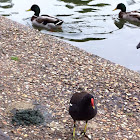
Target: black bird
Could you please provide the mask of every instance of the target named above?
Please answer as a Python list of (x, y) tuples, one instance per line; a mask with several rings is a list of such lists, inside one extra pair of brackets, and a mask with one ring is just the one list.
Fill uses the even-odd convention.
[(139, 43), (136, 48), (139, 49), (140, 47), (140, 43)]
[(84, 91), (80, 93), (76, 93), (72, 95), (74, 96), (71, 97), (69, 109), (69, 113), (73, 119), (74, 121), (73, 137), (73, 140), (75, 139), (75, 135), (76, 121), (79, 120), (79, 121), (81, 120), (86, 121), (86, 123), (83, 134), (84, 136), (86, 132), (86, 129), (88, 120), (92, 119), (97, 113), (97, 108), (94, 101), (94, 97), (90, 94)]

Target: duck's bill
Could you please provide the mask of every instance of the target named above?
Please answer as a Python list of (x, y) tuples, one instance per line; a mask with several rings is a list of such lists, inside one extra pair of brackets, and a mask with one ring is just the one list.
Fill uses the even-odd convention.
[(117, 9), (116, 7), (113, 11), (117, 10)]
[(31, 11), (31, 9), (27, 9), (29, 10), (25, 10), (27, 11)]

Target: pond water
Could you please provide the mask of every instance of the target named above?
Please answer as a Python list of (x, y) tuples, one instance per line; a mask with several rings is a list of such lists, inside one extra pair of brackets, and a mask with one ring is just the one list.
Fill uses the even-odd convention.
[(18, 0), (0, 0), (0, 15), (6, 16), (11, 19), (23, 24), (29, 26), (33, 29), (30, 19), (34, 12), (25, 12), (25, 10), (29, 9), (32, 4), (38, 4), (41, 9), (41, 14), (46, 14), (54, 16), (63, 20), (64, 22), (61, 31), (52, 32), (45, 30), (41, 30), (41, 32), (53, 35), (73, 45), (104, 58), (124, 66), (132, 70), (136, 71), (140, 71), (140, 49), (136, 49), (137, 44), (140, 42), (140, 25), (135, 25), (118, 19), (119, 10), (112, 11), (118, 3), (122, 2), (127, 6), (127, 11), (136, 10), (140, 10), (139, 4), (140, 0), (128, 0), (130, 1), (122, 0), (80, 0), (46, 0), (48, 1), (40, 0), (26, 0), (22, 1)]

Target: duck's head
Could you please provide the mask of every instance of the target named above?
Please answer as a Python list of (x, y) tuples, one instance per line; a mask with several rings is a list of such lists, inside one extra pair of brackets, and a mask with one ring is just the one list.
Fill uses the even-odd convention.
[(32, 5), (30, 9), (26, 11), (34, 11), (36, 13), (33, 15), (38, 16), (39, 16), (40, 12), (40, 9), (38, 5), (34, 4), (35, 5)]
[(123, 12), (126, 12), (126, 7), (123, 3), (119, 3), (115, 9), (112, 11), (118, 10), (116, 9), (120, 9), (122, 13)]

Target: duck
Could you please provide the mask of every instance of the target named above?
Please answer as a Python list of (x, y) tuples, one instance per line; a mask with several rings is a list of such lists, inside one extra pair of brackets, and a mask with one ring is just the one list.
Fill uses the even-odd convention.
[(118, 10), (116, 9), (120, 9), (121, 10), (119, 14), (119, 18), (122, 19), (127, 20), (133, 22), (139, 22), (140, 24), (140, 12), (136, 11), (126, 12), (126, 7), (123, 3), (119, 3), (115, 9), (112, 11)]
[(40, 13), (40, 7), (38, 5), (34, 4), (34, 6), (33, 4), (29, 10), (25, 10), (28, 11), (33, 11), (34, 13), (34, 14), (31, 18), (32, 25), (36, 27), (44, 28), (49, 29), (58, 29), (63, 27), (61, 26), (63, 22), (63, 21), (55, 17), (47, 15), (39, 15)]
[(76, 121), (85, 121), (86, 123), (84, 130), (82, 134), (83, 137), (83, 135), (87, 137), (89, 137), (86, 134), (87, 122), (96, 116), (97, 112), (97, 107), (96, 107), (93, 95), (85, 91), (81, 91), (83, 92), (77, 92), (73, 94), (70, 100), (69, 113), (72, 118), (74, 122), (74, 124), (73, 135), (72, 140), (75, 140), (75, 133), (76, 125)]

